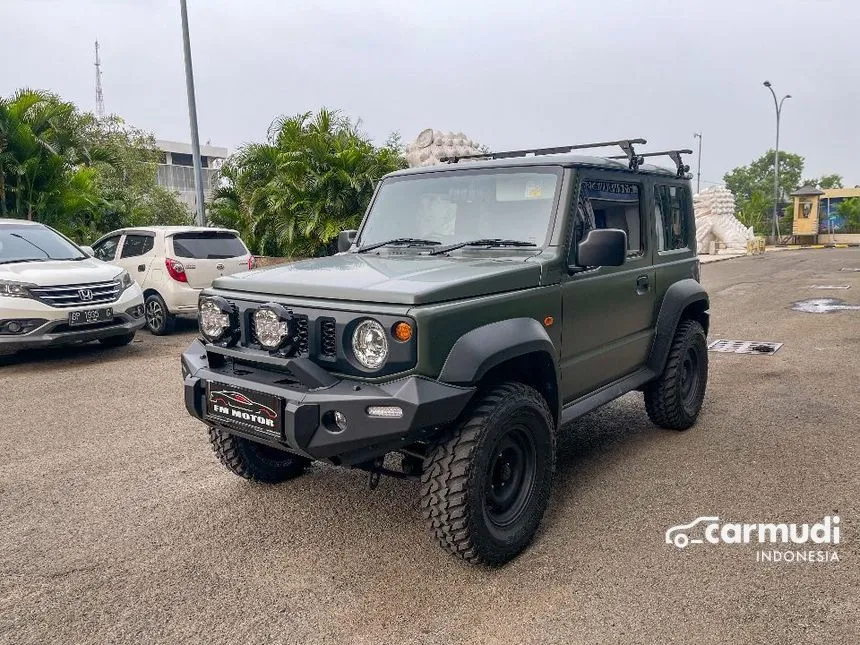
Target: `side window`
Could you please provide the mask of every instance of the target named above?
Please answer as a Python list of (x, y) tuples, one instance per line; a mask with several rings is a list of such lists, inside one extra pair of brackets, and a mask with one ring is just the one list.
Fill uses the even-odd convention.
[(680, 186), (655, 185), (655, 219), (657, 228), (658, 244), (658, 251), (667, 251), (683, 249), (688, 247), (688, 223), (690, 219), (688, 188)]
[(121, 258), (135, 257), (143, 255), (149, 252), (154, 247), (154, 239), (152, 236), (140, 235), (127, 235), (122, 248)]
[(119, 236), (112, 236), (101, 241), (95, 245), (93, 249), (95, 258), (104, 261), (109, 262), (114, 260), (118, 243), (120, 238)]
[(645, 229), (642, 214), (639, 185), (625, 182), (585, 179), (580, 186), (580, 198), (574, 222), (574, 244), (578, 243), (591, 228), (604, 229), (610, 228), (623, 230), (627, 233), (628, 257), (641, 255), (645, 251), (644, 236)]

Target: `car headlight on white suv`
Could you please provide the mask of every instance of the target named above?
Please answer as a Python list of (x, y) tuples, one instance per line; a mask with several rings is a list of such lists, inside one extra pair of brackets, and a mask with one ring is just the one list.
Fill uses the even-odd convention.
[(120, 293), (124, 292), (127, 288), (131, 287), (134, 282), (127, 270), (123, 270), (115, 279), (119, 283), (120, 287)]
[(33, 298), (28, 289), (28, 287), (36, 286), (32, 284), (5, 280), (0, 280), (0, 297), (14, 297)]
[(385, 329), (378, 321), (371, 319), (365, 319), (356, 326), (352, 338), (352, 348), (355, 357), (361, 365), (370, 370), (377, 370), (384, 364), (388, 356), (389, 350)]
[(238, 318), (234, 307), (223, 298), (216, 296), (200, 298), (199, 303), (198, 317), (199, 327), (204, 337), (210, 342), (220, 344), (230, 344), (238, 339)]

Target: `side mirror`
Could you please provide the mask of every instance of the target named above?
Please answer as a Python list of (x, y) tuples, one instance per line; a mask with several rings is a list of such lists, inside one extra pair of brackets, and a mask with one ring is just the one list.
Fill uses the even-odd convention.
[(627, 251), (627, 234), (619, 229), (594, 229), (589, 232), (584, 240), (577, 245), (577, 265), (581, 267), (598, 266), (620, 266), (625, 263)]
[(85, 246), (80, 246), (80, 249), (86, 254), (90, 257), (94, 257), (94, 251), (92, 247), (84, 245)]
[(343, 252), (349, 250), (356, 238), (357, 234), (357, 230), (344, 230), (339, 233), (338, 238), (338, 252)]

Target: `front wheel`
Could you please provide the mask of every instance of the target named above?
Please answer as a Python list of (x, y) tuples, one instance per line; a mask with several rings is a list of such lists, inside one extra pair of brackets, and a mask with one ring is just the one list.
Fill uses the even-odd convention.
[(165, 335), (170, 333), (174, 330), (175, 319), (169, 312), (165, 302), (160, 295), (153, 293), (146, 297), (145, 304), (146, 326), (154, 335)]
[(297, 477), (305, 471), (311, 460), (306, 458), (236, 436), (213, 427), (209, 428), (209, 438), (214, 452), (224, 466), (235, 475), (251, 480), (263, 483), (278, 483)]
[(685, 430), (689, 428), (695, 423), (703, 402), (708, 376), (708, 360), (706, 336), (703, 327), (695, 320), (682, 320), (678, 326), (669, 353), (664, 370), (660, 377), (646, 386), (644, 390), (644, 399), (649, 418), (657, 425), (666, 429)]
[(546, 509), (551, 489), (555, 460), (555, 436), (552, 416), (544, 398), (530, 386), (512, 382), (499, 385), (484, 395), (457, 426), (449, 438), (437, 446), (427, 459), (422, 477), (422, 511), (429, 530), (445, 549), (472, 564), (501, 565), (515, 557), (531, 542)]

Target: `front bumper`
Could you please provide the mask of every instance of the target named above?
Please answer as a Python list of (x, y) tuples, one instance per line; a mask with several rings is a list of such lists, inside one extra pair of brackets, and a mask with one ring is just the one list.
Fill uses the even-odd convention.
[[(80, 306), (65, 308), (52, 307), (35, 300), (5, 298), (3, 305), (12, 301), (8, 306), (0, 306), (0, 319), (30, 319), (43, 321), (40, 325), (28, 333), (16, 334), (0, 334), (0, 354), (12, 353), (20, 350), (50, 347), (91, 341), (131, 333), (143, 327), (145, 323), (142, 294), (138, 286), (129, 287), (115, 302), (88, 306)], [(88, 327), (68, 327), (68, 315), (72, 312), (105, 307), (111, 307), (114, 311), (114, 321)]]
[[(377, 384), (349, 379), (315, 379), (318, 368), (307, 359), (285, 359), (284, 366), (304, 381), (284, 385), (285, 373), (242, 362), (240, 369), (229, 357), (225, 360), (219, 355), (212, 365), (205, 345), (197, 339), (182, 355), (182, 372), (184, 376), (185, 405), (189, 413), (207, 424), (255, 441), (288, 450), (315, 459), (324, 459), (340, 465), (353, 465), (367, 461), (427, 436), (437, 428), (456, 419), (472, 397), (475, 388), (450, 385), (421, 376), (411, 376)], [(242, 428), (224, 426), (221, 421), (208, 418), (206, 412), (206, 389), (211, 381), (243, 389), (266, 393), (283, 399), (284, 428), (279, 437)], [(397, 406), (403, 409), (402, 418), (379, 418), (367, 416), (368, 406)], [(321, 421), (332, 411), (339, 411), (347, 417), (347, 428), (343, 431), (333, 431)]]

